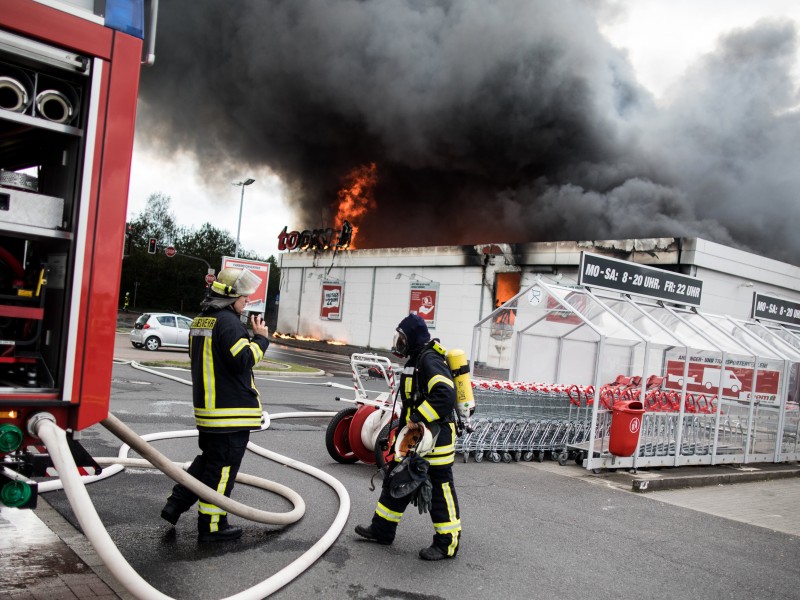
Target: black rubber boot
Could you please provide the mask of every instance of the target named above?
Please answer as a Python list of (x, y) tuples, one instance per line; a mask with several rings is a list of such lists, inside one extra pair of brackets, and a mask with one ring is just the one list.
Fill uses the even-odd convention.
[(383, 540), (379, 538), (377, 534), (374, 530), (371, 525), (367, 526), (361, 525), (356, 525), (355, 530), (356, 534), (370, 541), (376, 542), (383, 545), (389, 545), (393, 542), (389, 540)]
[(226, 541), (232, 541), (240, 538), (244, 531), (238, 527), (229, 526), (214, 532), (210, 532), (202, 531), (198, 533), (198, 542), (202, 543)]
[(174, 526), (176, 525), (181, 515), (185, 511), (181, 511), (173, 502), (168, 500), (166, 504), (159, 515)]
[(437, 547), (432, 545), (419, 551), (419, 557), (424, 560), (431, 561), (435, 561), (454, 558), (454, 556), (448, 556), (447, 554)]

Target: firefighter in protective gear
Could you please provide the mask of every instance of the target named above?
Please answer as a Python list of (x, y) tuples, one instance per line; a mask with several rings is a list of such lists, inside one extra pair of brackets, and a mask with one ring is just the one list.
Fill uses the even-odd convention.
[[(424, 425), (434, 437), (433, 449), (422, 457), (428, 464), (428, 473), (432, 485), (430, 513), (434, 528), (432, 546), (420, 550), (419, 557), (425, 560), (439, 560), (456, 557), (459, 548), (461, 535), (460, 512), (453, 477), (455, 431), (454, 414), (456, 398), (455, 387), (450, 370), (445, 360), (445, 352), (436, 339), (431, 340), (425, 321), (416, 314), (411, 314), (402, 320), (397, 328), (392, 352), (407, 359), (400, 381), (400, 392), (402, 400), (402, 412), (398, 428), (413, 431)], [(387, 545), (393, 542), (399, 522), (412, 497), (394, 498), (390, 490), (391, 472), (402, 462), (402, 457), (395, 455), (389, 474), (385, 477), (379, 501), (370, 525), (357, 525), (355, 532), (368, 540)]]
[[(187, 472), (219, 493), (230, 496), (251, 432), (261, 428), (263, 412), (252, 370), (261, 360), (269, 344), (268, 330), (260, 314), (251, 317), (252, 340), (239, 317), (244, 311), (248, 296), (254, 293), (261, 280), (247, 269), (225, 268), (211, 285), (201, 307), (201, 313), (193, 320), (190, 331), (190, 345), (194, 414), (202, 453), (196, 457)], [(201, 499), (184, 486), (176, 484), (161, 513), (162, 518), (175, 525), (180, 515), (198, 501), (198, 541), (205, 542), (234, 540), (242, 536), (242, 529), (229, 525), (226, 511)]]

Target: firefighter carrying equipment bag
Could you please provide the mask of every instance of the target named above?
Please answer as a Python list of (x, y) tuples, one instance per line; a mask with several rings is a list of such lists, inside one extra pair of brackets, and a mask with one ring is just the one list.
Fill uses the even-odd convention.
[(421, 514), (429, 510), (431, 502), (432, 486), (428, 473), (428, 462), (415, 453), (409, 453), (392, 471), (388, 477), (390, 495), (395, 498), (403, 498), (411, 495), (411, 501), (419, 510)]

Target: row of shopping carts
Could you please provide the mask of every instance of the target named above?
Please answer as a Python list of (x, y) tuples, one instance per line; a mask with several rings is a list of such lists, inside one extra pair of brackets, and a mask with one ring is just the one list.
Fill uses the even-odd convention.
[[(645, 395), (643, 404), (645, 409), (650, 412), (661, 412), (676, 413), (680, 411), (681, 405), (681, 390), (664, 388), (664, 376), (651, 375), (646, 380), (644, 386)], [(599, 398), (601, 407), (610, 410), (616, 402), (637, 400), (641, 399), (642, 378), (638, 376), (632, 377), (620, 375), (612, 382), (604, 385), (600, 388)], [(685, 413), (700, 414), (714, 414), (717, 409), (717, 396), (708, 394), (687, 392), (683, 404)]]
[[(641, 399), (642, 378), (619, 375), (614, 381), (602, 386), (596, 395), (593, 386), (513, 382), (498, 380), (472, 381), (477, 409), (471, 420), (472, 429), (457, 437), (455, 450), (467, 462), (472, 456), (477, 463), (487, 458), (493, 462), (544, 460), (549, 457), (563, 464), (573, 459), (580, 465), (592, 430), (591, 408), (596, 396), (603, 414), (595, 425), (595, 439), (607, 438), (613, 406), (617, 403)], [(681, 392), (663, 388), (663, 377), (652, 375), (645, 380), (644, 416), (639, 452), (641, 456), (660, 456), (675, 452), (675, 440), (681, 440), (681, 454), (701, 454), (710, 452), (715, 436), (718, 442), (733, 442), (738, 447), (741, 431), (740, 421), (724, 418), (716, 428), (717, 397), (700, 394), (686, 394), (683, 403), (684, 419), (677, 419), (681, 406)], [(677, 436), (677, 428), (682, 428), (681, 435)]]
[(548, 456), (564, 464), (570, 457), (567, 449), (569, 445), (588, 440), (591, 421), (591, 389), (575, 385), (571, 386), (489, 380), (473, 382), (473, 391), (476, 401), (476, 411), (471, 420), (471, 431), (465, 432), (456, 440), (456, 453), (462, 455), (465, 462), (472, 456), (477, 463), (487, 458), (493, 462), (529, 461), (534, 460), (542, 461)]

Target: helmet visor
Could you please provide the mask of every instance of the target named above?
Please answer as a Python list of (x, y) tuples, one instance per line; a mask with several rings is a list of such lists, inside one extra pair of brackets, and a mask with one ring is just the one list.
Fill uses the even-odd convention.
[(248, 269), (244, 268), (232, 287), (234, 293), (243, 296), (250, 296), (255, 292), (261, 283), (260, 278)]
[(402, 358), (408, 356), (408, 340), (406, 334), (398, 328), (395, 333), (393, 341), (392, 350), (391, 350), (394, 355)]

